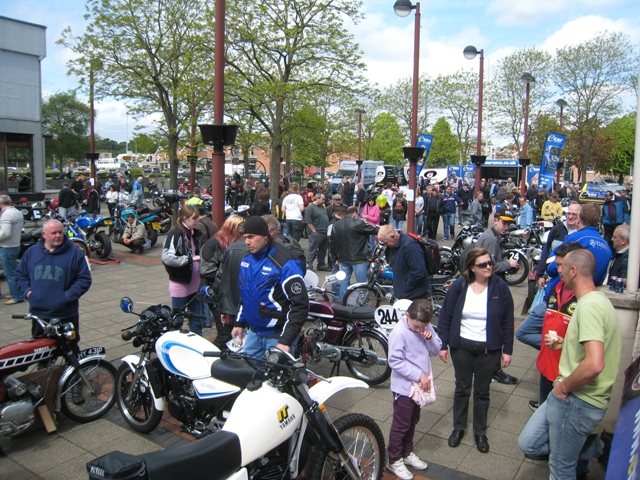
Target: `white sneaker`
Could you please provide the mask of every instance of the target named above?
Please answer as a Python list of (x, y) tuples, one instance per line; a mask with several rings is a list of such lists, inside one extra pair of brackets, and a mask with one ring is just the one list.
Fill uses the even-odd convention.
[(408, 457), (404, 458), (404, 462), (405, 464), (410, 466), (417, 470), (423, 470), (427, 469), (428, 465), (425, 461), (421, 460), (413, 451)]
[(396, 475), (399, 478), (403, 480), (412, 480), (414, 477), (412, 473), (407, 469), (403, 460), (401, 459), (392, 464), (388, 464), (387, 467), (389, 471)]

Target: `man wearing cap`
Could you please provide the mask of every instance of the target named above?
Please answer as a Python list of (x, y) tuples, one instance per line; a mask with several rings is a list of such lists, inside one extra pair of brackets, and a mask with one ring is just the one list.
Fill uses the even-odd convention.
[(550, 194), (550, 200), (545, 201), (542, 206), (541, 211), (541, 215), (543, 219), (549, 221), (553, 221), (557, 217), (562, 217), (563, 212), (562, 209), (562, 205), (558, 201), (558, 194), (554, 192)]
[[(502, 207), (495, 215), (493, 227), (486, 229), (478, 238), (478, 240), (474, 246), (480, 248), (484, 248), (489, 251), (495, 263), (493, 273), (504, 279), (504, 273), (512, 268), (518, 267), (518, 261), (514, 259), (503, 260), (500, 244), (502, 237), (508, 229), (510, 224), (516, 221), (513, 212)], [(507, 384), (515, 384), (518, 379), (505, 373), (501, 368), (494, 375), (495, 381)]]
[(347, 207), (347, 205), (342, 202), (342, 196), (339, 194), (334, 194), (332, 197), (332, 201), (330, 205), (327, 206), (326, 211), (329, 219), (333, 218), (336, 213), (339, 212), (342, 206)]
[[(243, 235), (248, 252), (241, 260), (238, 281), (241, 299), (241, 306), (231, 335), (243, 344), (243, 352), (255, 356), (265, 355), (269, 348), (275, 346), (288, 353), (296, 340), (307, 317), (309, 302), (307, 291), (304, 283), (302, 265), (292, 254), (287, 247), (273, 240), (270, 234), (267, 222), (261, 217), (250, 217), (244, 222)], [(246, 337), (243, 341), (239, 337), (244, 328), (248, 328)]]

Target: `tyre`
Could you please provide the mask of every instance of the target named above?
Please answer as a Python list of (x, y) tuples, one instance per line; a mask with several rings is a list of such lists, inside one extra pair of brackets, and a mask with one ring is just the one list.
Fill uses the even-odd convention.
[(505, 251), (502, 259), (514, 259), (518, 261), (518, 267), (508, 270), (505, 274), (505, 281), (508, 285), (512, 286), (520, 284), (528, 277), (529, 271), (529, 263), (527, 257), (518, 251)]
[(148, 433), (154, 430), (159, 424), (162, 418), (163, 412), (156, 409), (154, 403), (153, 394), (146, 380), (141, 378), (134, 387), (130, 396), (128, 394), (134, 374), (129, 365), (124, 362), (117, 371), (116, 380), (116, 390), (118, 407), (125, 421), (133, 430), (143, 433)]
[(532, 304), (538, 289), (537, 284), (537, 280), (528, 280), (527, 304), (530, 308)]
[(431, 298), (433, 314), (433, 319), (431, 323), (437, 326), (437, 319), (439, 316), (443, 302), (447, 292), (446, 290), (437, 288), (438, 289), (432, 289)]
[(64, 383), (61, 392), (61, 410), (66, 417), (77, 422), (85, 423), (98, 419), (108, 412), (115, 403), (116, 395), (116, 369), (111, 363), (103, 359), (95, 359), (83, 363), (80, 368), (89, 381), (91, 388), (87, 385), (75, 369)]
[(454, 277), (458, 272), (458, 261), (452, 251), (450, 247), (444, 246), (440, 246), (440, 269), (438, 272), (439, 274), (448, 275)]
[(89, 251), (87, 246), (85, 242), (75, 239), (71, 239), (72, 245), (77, 248), (81, 250), (82, 254), (86, 257), (90, 256), (89, 255)]
[[(350, 413), (336, 419), (333, 423), (340, 436), (346, 451), (351, 459), (356, 462), (363, 475), (362, 480), (381, 480), (386, 462), (386, 449), (383, 435), (377, 423), (371, 418), (365, 415), (356, 413)], [(312, 457), (309, 473), (309, 480), (346, 480), (350, 478), (334, 455), (330, 455), (325, 446), (318, 445)]]
[(94, 250), (93, 250), (98, 258), (102, 260), (106, 260), (111, 253), (112, 249), (111, 241), (108, 235), (104, 232), (97, 232), (95, 235), (95, 240), (96, 246)]
[(344, 347), (361, 348), (374, 352), (377, 356), (377, 363), (357, 361), (349, 359), (345, 360), (346, 365), (352, 376), (363, 381), (369, 385), (377, 385), (386, 381), (391, 376), (391, 369), (388, 364), (387, 358), (388, 354), (388, 342), (384, 335), (373, 330), (361, 330), (359, 338), (353, 331), (346, 337), (343, 343)]
[(153, 228), (154, 227), (149, 227), (147, 230), (149, 241), (150, 239), (150, 244), (152, 247), (157, 243), (158, 235), (158, 231)]
[(343, 304), (349, 306), (360, 306), (372, 308), (377, 308), (380, 304), (382, 300), (377, 291), (369, 287), (358, 287), (346, 292)]
[(123, 233), (123, 231), (118, 228), (113, 228), (115, 229), (112, 229), (109, 236), (111, 241), (114, 243), (120, 243), (122, 239)]
[[(172, 228), (172, 224), (171, 217), (166, 217), (170, 220), (167, 222), (162, 224), (162, 228), (159, 230), (160, 234), (164, 234), (168, 233), (171, 229)], [(164, 221), (164, 217), (162, 220)]]

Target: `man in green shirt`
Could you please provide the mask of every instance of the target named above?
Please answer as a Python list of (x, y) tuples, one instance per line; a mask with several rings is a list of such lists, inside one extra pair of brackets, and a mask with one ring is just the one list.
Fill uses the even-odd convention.
[(309, 252), (307, 258), (307, 270), (313, 270), (313, 263), (317, 255), (318, 271), (331, 271), (326, 262), (328, 246), (328, 237), (327, 235), (329, 222), (329, 218), (326, 210), (324, 207), (325, 196), (321, 193), (316, 193), (313, 202), (309, 204), (304, 214), (305, 223), (310, 231), (308, 236), (309, 244)]
[(578, 302), (564, 339), (549, 333), (542, 339), (549, 348), (562, 350), (559, 366), (559, 374), (551, 394), (532, 416), (519, 437), (519, 445), (526, 457), (535, 458), (549, 456), (550, 479), (575, 478), (577, 469), (579, 475), (586, 475), (588, 460), (599, 456), (602, 452), (602, 444), (598, 435), (590, 435), (603, 418), (611, 396), (612, 387), (619, 370), (621, 346), (621, 337), (618, 317), (611, 303), (604, 293), (596, 290), (593, 279), (597, 267), (593, 254), (587, 250), (576, 250), (565, 256), (561, 277), (567, 287), (573, 290)]

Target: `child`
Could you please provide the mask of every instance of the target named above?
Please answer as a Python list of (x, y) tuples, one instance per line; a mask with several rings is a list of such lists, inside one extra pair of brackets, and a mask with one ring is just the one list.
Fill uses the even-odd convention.
[(419, 470), (427, 469), (427, 463), (419, 459), (414, 452), (413, 438), (415, 428), (420, 418), (420, 408), (409, 395), (412, 383), (417, 381), (424, 391), (434, 388), (429, 379), (431, 368), (429, 356), (438, 356), (442, 342), (431, 325), (432, 311), (431, 303), (423, 298), (414, 301), (390, 334), (388, 361), (392, 369), (391, 380), (391, 388), (394, 400), (393, 409), (393, 419), (388, 442), (389, 470), (402, 480), (412, 480), (413, 474), (407, 469), (407, 465)]

